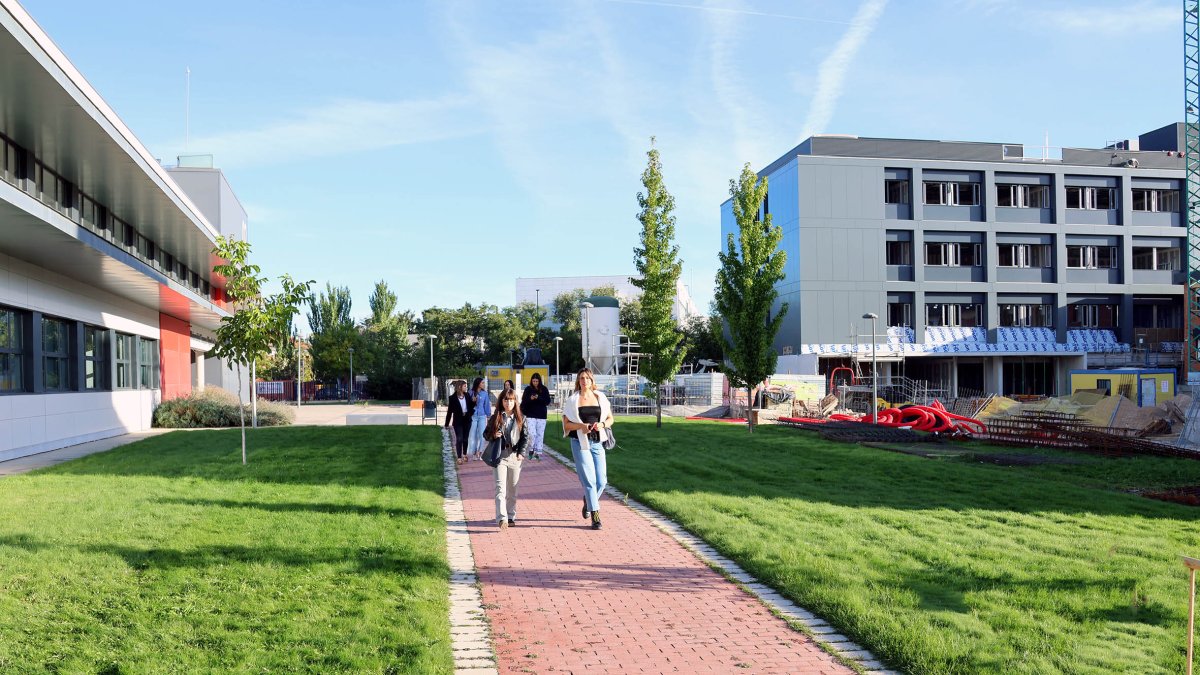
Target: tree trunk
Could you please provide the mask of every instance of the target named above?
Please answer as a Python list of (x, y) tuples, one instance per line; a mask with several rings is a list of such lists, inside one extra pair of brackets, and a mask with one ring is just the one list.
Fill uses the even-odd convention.
[(747, 400), (747, 420), (750, 433), (753, 433), (754, 429), (753, 402), (753, 388), (748, 385), (747, 390), (748, 397)]
[(239, 362), (237, 370), (238, 374), (238, 391), (239, 413), (241, 424), (241, 441), (242, 459), (243, 465), (247, 465), (246, 438), (246, 430), (244, 405), (242, 399), (242, 382), (241, 378), (242, 372), (242, 367)]
[(657, 428), (661, 429), (662, 406), (661, 399), (661, 384), (656, 384), (656, 404), (657, 424)]

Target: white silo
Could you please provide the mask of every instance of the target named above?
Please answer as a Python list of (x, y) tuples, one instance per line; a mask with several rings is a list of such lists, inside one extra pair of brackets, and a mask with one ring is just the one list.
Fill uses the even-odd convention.
[(606, 296), (592, 296), (581, 300), (582, 351), (585, 363), (597, 374), (607, 374), (612, 371), (616, 357), (613, 351), (615, 343), (614, 336), (620, 334), (620, 313), (619, 302), (617, 298)]

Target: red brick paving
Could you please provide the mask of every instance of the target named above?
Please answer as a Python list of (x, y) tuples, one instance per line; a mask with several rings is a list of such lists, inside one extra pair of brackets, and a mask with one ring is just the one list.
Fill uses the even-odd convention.
[(490, 621), (500, 673), (767, 673), (852, 673), (807, 638), (767, 611), (759, 602), (709, 568), (670, 537), (625, 506), (605, 496), (602, 500), (604, 530), (594, 532), (581, 517), (582, 492), (574, 472), (549, 459), (539, 462), (525, 461), (521, 477), (516, 526), (500, 532), (494, 519), (494, 482), (491, 468), (478, 461), (459, 467), (464, 506), (487, 615)]

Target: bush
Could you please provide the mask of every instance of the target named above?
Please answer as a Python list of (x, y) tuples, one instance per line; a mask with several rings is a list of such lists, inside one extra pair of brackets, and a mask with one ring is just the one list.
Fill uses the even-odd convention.
[[(162, 402), (154, 411), (152, 426), (163, 428), (195, 428), (238, 427), (241, 423), (238, 411), (238, 402), (235, 395), (219, 387), (209, 387), (202, 391), (194, 391), (185, 396)], [(262, 400), (258, 406), (259, 426), (289, 426), (294, 420), (294, 412), (288, 406)], [(251, 416), (252, 406), (247, 403), (245, 410), (247, 425), (252, 424)]]

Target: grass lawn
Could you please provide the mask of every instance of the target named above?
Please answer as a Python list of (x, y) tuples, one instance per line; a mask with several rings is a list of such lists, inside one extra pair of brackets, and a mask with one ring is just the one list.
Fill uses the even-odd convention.
[(448, 587), (440, 441), (433, 427), (264, 428), (249, 432), (250, 465), (240, 465), (239, 430), (176, 432), (31, 474), (0, 480), (0, 672), (125, 673), (275, 672), (364, 673), (449, 672), (452, 668), (448, 615)]
[[(651, 418), (619, 418), (616, 432), (623, 448), (609, 452), (609, 483), (675, 519), (764, 581), (820, 615), (894, 666), (913, 673), (1178, 673), (1184, 670), (1188, 579), (1179, 555), (1200, 555), (1200, 509), (1150, 500), (1120, 491), (1130, 487), (1200, 485), (1200, 461), (1163, 459), (1106, 459), (1076, 454), (1040, 453), (1081, 463), (1014, 467), (987, 465), (968, 458), (929, 459), (849, 444), (830, 443), (809, 432), (767, 425), (750, 435), (744, 426), (667, 419), (658, 431)], [(568, 448), (557, 433), (547, 433), (549, 443), (560, 449)], [(1005, 448), (991, 452), (1030, 452)]]

